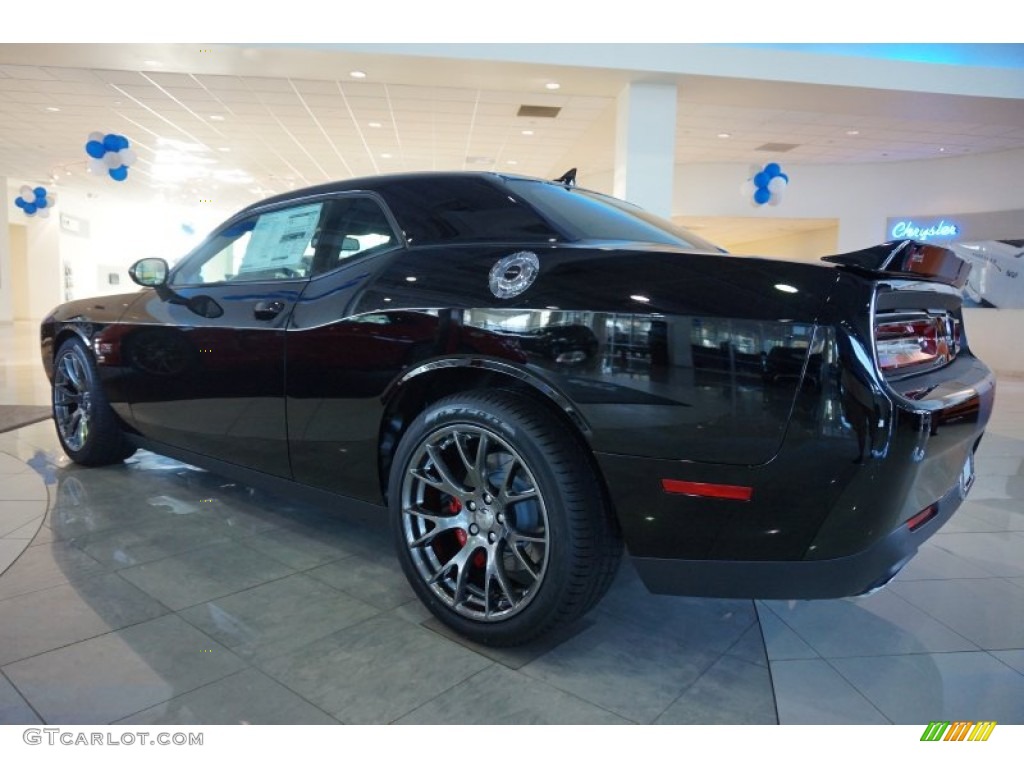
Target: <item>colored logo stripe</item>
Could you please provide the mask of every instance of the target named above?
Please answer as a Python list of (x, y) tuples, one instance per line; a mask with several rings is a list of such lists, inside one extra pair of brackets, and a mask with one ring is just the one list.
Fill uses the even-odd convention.
[(932, 721), (928, 725), (921, 737), (920, 741), (987, 741), (996, 725), (996, 721), (957, 721), (953, 722), (947, 721)]

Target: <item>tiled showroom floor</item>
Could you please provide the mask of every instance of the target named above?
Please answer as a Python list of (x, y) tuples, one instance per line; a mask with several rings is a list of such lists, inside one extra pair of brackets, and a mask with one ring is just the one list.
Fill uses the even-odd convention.
[[(647, 594), (628, 565), (600, 606), (579, 625), (539, 645), (504, 652), (466, 646), (445, 634), (415, 599), (401, 574), (382, 525), (342, 520), (328, 510), (295, 503), (143, 451), (123, 466), (88, 470), (68, 464), (47, 421), (0, 435), (0, 571), (13, 560), (0, 577), (0, 723), (388, 723), (810, 723), (920, 723), (941, 718), (1024, 722), (1024, 380), (1000, 382), (997, 410), (977, 461), (979, 476), (968, 502), (888, 589), (865, 599), (792, 603), (659, 597)], [(0, 403), (43, 404), (49, 395), (33, 348), (35, 328), (0, 325)]]

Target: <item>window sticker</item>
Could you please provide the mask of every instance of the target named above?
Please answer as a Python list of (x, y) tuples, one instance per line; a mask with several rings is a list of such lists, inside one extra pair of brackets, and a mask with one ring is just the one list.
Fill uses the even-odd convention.
[(285, 268), (299, 271), (303, 266), (303, 262), (318, 225), (323, 204), (317, 203), (263, 214), (258, 218), (238, 274)]

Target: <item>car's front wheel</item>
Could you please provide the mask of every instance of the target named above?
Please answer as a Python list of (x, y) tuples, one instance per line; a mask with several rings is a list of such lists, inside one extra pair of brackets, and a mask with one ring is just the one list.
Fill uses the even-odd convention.
[(454, 395), (429, 406), (410, 426), (400, 442), (391, 471), (389, 497), (398, 552), (405, 573), (418, 596), (441, 621), (472, 640), (493, 646), (524, 643), (560, 624), (581, 617), (606, 591), (621, 556), (622, 541), (584, 447), (546, 407), (526, 397), (501, 390)]
[(96, 466), (120, 462), (135, 452), (127, 442), (103, 390), (93, 359), (81, 340), (73, 338), (64, 342), (58, 350), (54, 363), (54, 377), (52, 391), (52, 409), (58, 437), (65, 452), (76, 463), (89, 466)]

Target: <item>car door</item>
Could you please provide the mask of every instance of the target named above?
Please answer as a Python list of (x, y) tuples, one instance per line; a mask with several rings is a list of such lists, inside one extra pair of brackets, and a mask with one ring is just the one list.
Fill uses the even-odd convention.
[(337, 197), (314, 260), (312, 277), (290, 319), (287, 337), (286, 370), (290, 455), (295, 481), (351, 496), (373, 500), (377, 491), (377, 443), (379, 436), (383, 392), (406, 363), (415, 346), (431, 340), (436, 332), (437, 318), (423, 313), (386, 311), (388, 298), (383, 299), (381, 311), (354, 315), (354, 306), (373, 284), (375, 276), (404, 251), (400, 231), (378, 197), (368, 193), (349, 193)]
[(172, 272), (167, 286), (134, 303), (123, 323), (122, 360), (131, 373), (128, 387), (134, 425), (145, 437), (176, 447), (283, 477), (290, 477), (284, 395), (285, 377), (285, 328), (310, 275), (323, 223), (330, 215), (330, 200), (306, 200), (275, 206), (231, 220)]

